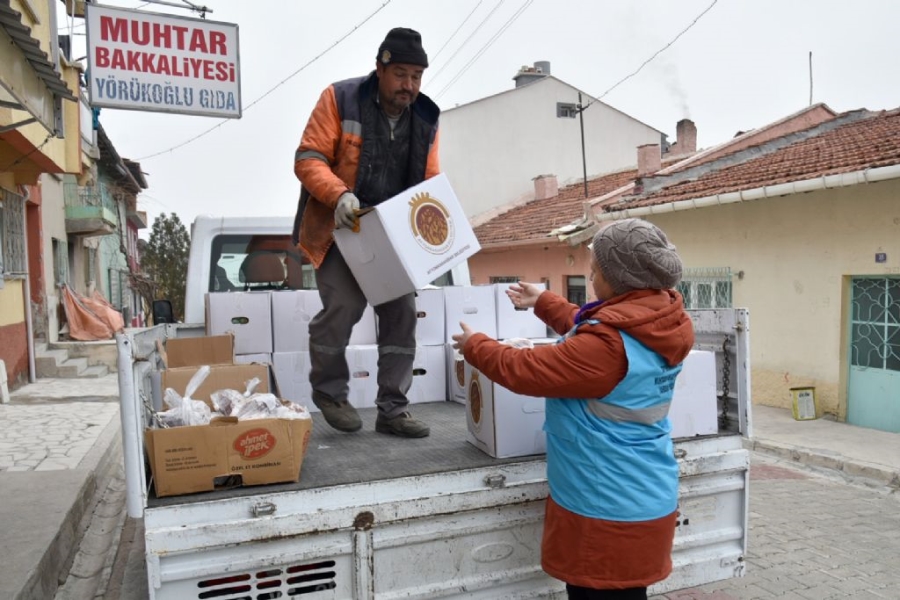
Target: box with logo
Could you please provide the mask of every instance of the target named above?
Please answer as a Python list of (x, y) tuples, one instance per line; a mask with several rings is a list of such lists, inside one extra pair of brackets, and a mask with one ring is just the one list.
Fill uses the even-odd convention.
[(461, 332), (460, 322), (464, 322), (476, 332), (484, 333), (493, 338), (497, 339), (497, 324), (495, 290), (493, 284), (483, 286), (450, 286), (443, 288), (445, 303), (445, 321), (446, 325), (445, 338), (445, 343), (453, 343), (452, 335)]
[(673, 438), (681, 438), (717, 434), (718, 428), (716, 373), (715, 353), (704, 350), (692, 350), (684, 361), (682, 370), (675, 379), (673, 397), (669, 412)]
[[(535, 315), (533, 308), (518, 308), (513, 305), (506, 293), (511, 284), (494, 284), (497, 327), (497, 339), (522, 338), (542, 338), (547, 336), (547, 325)], [(546, 289), (546, 283), (534, 284), (542, 289)]]
[[(298, 481), (312, 426), (312, 419), (287, 419), (275, 418), (238, 421), (232, 417), (214, 419), (209, 425), (146, 429), (144, 438), (156, 493), (159, 497), (201, 492), (234, 485), (254, 485)], [(258, 392), (268, 392), (268, 366), (256, 365), (215, 365), (210, 367), (210, 374), (194, 397), (209, 402), (209, 393), (222, 389), (242, 390), (249, 378), (260, 377)], [(183, 367), (162, 371), (163, 385), (181, 392), (199, 367)]]
[(454, 350), (451, 344), (444, 344), (446, 358), (447, 370), (447, 399), (461, 404), (466, 404), (467, 389), (466, 382), (466, 363), (461, 353)]
[(546, 438), (543, 429), (545, 413), (545, 398), (517, 394), (491, 381), (482, 373), (465, 362), (466, 398), (466, 409), (468, 429), (467, 440), (485, 453), (496, 458), (506, 458), (546, 453)]
[[(323, 309), (318, 290), (285, 290), (271, 293), (274, 352), (296, 352), (309, 350), (309, 322)], [(371, 305), (366, 307), (361, 319), (353, 328), (349, 344), (353, 345), (372, 344), (376, 342), (376, 325), (374, 311)]]
[(334, 233), (335, 242), (370, 304), (375, 306), (421, 289), (480, 250), (480, 246), (445, 174), (441, 174), (404, 191), (361, 215), (359, 232), (338, 228)]
[(234, 351), (238, 354), (268, 353), (273, 351), (270, 292), (266, 291), (257, 291), (253, 292), (215, 292), (206, 294), (206, 335), (218, 335), (230, 332), (234, 334)]
[(209, 425), (189, 426), (146, 430), (145, 439), (156, 495), (160, 497), (210, 491), (225, 485), (238, 485), (233, 476), (240, 476), (239, 484), (246, 486), (298, 481), (312, 426), (312, 419), (260, 419), (240, 421), (230, 417), (213, 420)]

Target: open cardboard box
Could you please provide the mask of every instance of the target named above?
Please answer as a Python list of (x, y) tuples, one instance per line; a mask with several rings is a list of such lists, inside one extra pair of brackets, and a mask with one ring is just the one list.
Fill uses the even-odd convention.
[(160, 497), (211, 491), (218, 487), (247, 486), (298, 481), (312, 428), (312, 419), (262, 419), (239, 421), (232, 417), (213, 419), (209, 425), (189, 426), (164, 429), (149, 429), (145, 431), (145, 443), (150, 463), (156, 496)]

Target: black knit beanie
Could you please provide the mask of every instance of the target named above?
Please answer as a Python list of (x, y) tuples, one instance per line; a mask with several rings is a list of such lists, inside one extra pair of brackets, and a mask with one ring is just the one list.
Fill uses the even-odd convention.
[(407, 28), (393, 28), (387, 35), (378, 50), (377, 61), (383, 65), (398, 63), (417, 65), (428, 68), (428, 58), (422, 46), (421, 36), (417, 31)]

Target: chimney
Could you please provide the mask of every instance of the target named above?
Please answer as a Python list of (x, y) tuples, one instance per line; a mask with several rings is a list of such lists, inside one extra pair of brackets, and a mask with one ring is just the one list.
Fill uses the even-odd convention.
[(646, 144), (638, 147), (638, 177), (641, 177), (652, 174), (660, 170), (661, 166), (661, 157), (659, 144)]
[(544, 175), (540, 175), (534, 178), (534, 200), (542, 200), (554, 197), (558, 195), (558, 183), (557, 176), (552, 174), (548, 174)]
[(550, 74), (550, 61), (537, 61), (532, 68), (524, 64), (513, 78), (516, 83), (516, 88), (540, 79)]
[(675, 149), (677, 154), (688, 154), (696, 152), (697, 148), (697, 131), (695, 123), (689, 119), (681, 119), (676, 126), (676, 145)]

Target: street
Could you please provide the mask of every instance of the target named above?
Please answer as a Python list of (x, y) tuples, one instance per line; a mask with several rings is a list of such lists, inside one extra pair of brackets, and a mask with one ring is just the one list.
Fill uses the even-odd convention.
[[(788, 465), (755, 451), (752, 455), (749, 547), (746, 577), (713, 583), (696, 588), (652, 596), (652, 600), (747, 600), (776, 598), (786, 600), (827, 600), (833, 598), (851, 598), (855, 600), (900, 598), (900, 495), (885, 488), (849, 484), (834, 475), (818, 473), (800, 466)], [(125, 526), (103, 600), (135, 600), (147, 592), (139, 524), (129, 519)]]
[(798, 467), (785, 465), (759, 453), (753, 453), (751, 471), (750, 527), (746, 574), (743, 578), (714, 583), (691, 589), (654, 596), (653, 600), (723, 600), (742, 599), (825, 600), (833, 598), (851, 598), (855, 600), (900, 598), (900, 494), (888, 492), (885, 488), (869, 488), (848, 484), (833, 476), (823, 475)]

